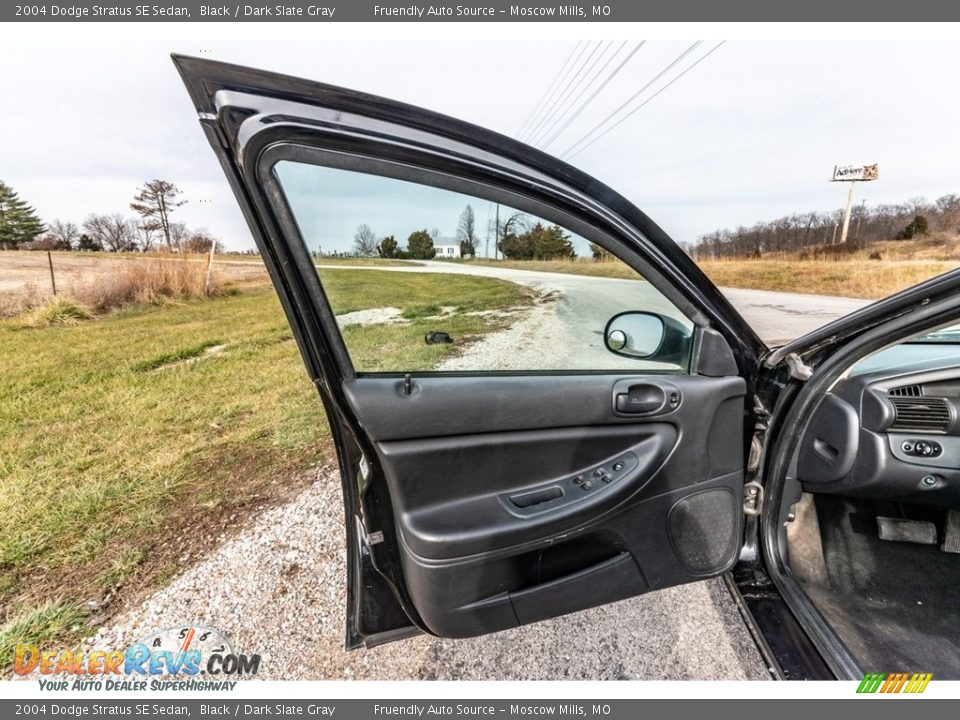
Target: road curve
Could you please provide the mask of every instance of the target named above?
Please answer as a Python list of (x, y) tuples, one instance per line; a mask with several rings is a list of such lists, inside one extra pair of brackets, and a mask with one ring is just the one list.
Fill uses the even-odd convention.
[[(438, 261), (423, 261), (421, 266), (369, 266), (320, 265), (320, 269), (355, 269), (475, 275), (503, 279), (530, 287), (538, 291), (559, 291), (565, 295), (556, 312), (583, 349), (592, 348), (610, 315), (627, 310), (647, 310), (683, 318), (650, 284), (634, 280), (548, 272), (484, 265)], [(720, 288), (764, 341), (773, 346), (797, 338), (829, 322), (869, 304), (868, 300), (798, 293), (774, 292), (748, 289)]]

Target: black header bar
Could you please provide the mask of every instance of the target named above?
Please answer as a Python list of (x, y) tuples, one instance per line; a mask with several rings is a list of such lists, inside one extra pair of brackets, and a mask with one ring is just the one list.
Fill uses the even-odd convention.
[(158, 3), (111, 0), (95, 3), (84, 0), (26, 1), (0, 5), (0, 22), (102, 22), (106, 21), (143, 22), (510, 22), (523, 21), (546, 22), (743, 22), (758, 21), (821, 22), (934, 21), (939, 22), (960, 20), (960, 3), (937, 0), (914, 0), (908, 3), (885, 0), (805, 0), (801, 2), (771, 2), (767, 0), (602, 0), (597, 4), (554, 4), (540, 0), (536, 2), (506, 2), (499, 0), (446, 4), (431, 4), (393, 1), (349, 0), (345, 2), (295, 0), (215, 3), (195, 0), (167, 0)]

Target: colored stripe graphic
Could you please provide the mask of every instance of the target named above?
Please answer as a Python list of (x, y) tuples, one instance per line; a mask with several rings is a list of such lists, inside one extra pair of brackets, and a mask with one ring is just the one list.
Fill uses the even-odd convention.
[(868, 673), (864, 677), (857, 689), (856, 693), (867, 694), (877, 693), (886, 694), (906, 693), (915, 694), (923, 693), (933, 677), (931, 673)]

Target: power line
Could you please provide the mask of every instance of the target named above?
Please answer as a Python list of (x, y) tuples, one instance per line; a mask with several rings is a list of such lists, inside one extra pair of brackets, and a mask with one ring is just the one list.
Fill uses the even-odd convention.
[(514, 136), (519, 138), (522, 134), (528, 125), (541, 108), (548, 95), (554, 88), (561, 76), (564, 69), (580, 45), (579, 40), (570, 51), (561, 65), (547, 89), (544, 92), (540, 99), (531, 109), (523, 123)]
[(528, 134), (540, 119), (548, 106), (560, 91), (567, 78), (586, 50), (589, 44), (587, 41), (581, 41), (575, 46), (574, 51), (571, 55), (573, 59), (567, 66), (562, 75), (553, 89), (544, 99), (538, 107), (534, 108), (534, 112), (530, 123), (527, 127), (526, 132)]
[(653, 85), (701, 44), (703, 41), (696, 41), (663, 69), (642, 87), (632, 95), (623, 103), (598, 123), (575, 143), (568, 148), (564, 155), (568, 154), (578, 145), (587, 139), (615, 116), (627, 107), (638, 97)]
[(564, 155), (569, 153), (580, 144), (587, 140), (592, 135), (599, 130), (619, 113), (629, 106), (636, 98), (640, 96), (699, 46), (703, 41), (697, 41), (692, 44), (670, 63), (660, 71), (642, 87), (632, 95), (623, 103), (605, 117), (585, 134), (576, 142), (568, 148)]
[(570, 125), (597, 96), (606, 86), (645, 44), (645, 40), (639, 42), (637, 45), (603, 82), (577, 109), (566, 121), (550, 138), (545, 141), (542, 147), (545, 149), (570, 126)]
[(672, 79), (655, 93), (598, 136), (571, 154), (566, 155), (566, 159), (570, 159), (592, 145), (622, 123), (640, 109), (646, 105), (702, 62), (726, 42), (722, 41)]
[[(572, 85), (579, 77), (585, 67), (602, 43), (603, 42), (598, 40), (584, 61), (579, 63), (579, 69), (568, 79), (566, 84), (547, 109), (543, 112), (539, 121), (535, 127), (527, 133), (528, 139), (537, 135), (542, 127), (550, 118), (559, 101), (564, 98), (569, 89)], [(578, 57), (578, 61), (583, 54), (582, 50)], [(588, 45), (584, 45), (584, 52), (585, 50)]]
[[(613, 44), (613, 41), (608, 41), (601, 52), (591, 64), (588, 68), (584, 65), (585, 72), (582, 76), (570, 90), (557, 106), (556, 111), (552, 117), (550, 117), (543, 129), (536, 137), (529, 140), (530, 144), (536, 144), (560, 122), (569, 109), (568, 104), (572, 105), (575, 100), (576, 94), (585, 80), (604, 56)], [(590, 80), (595, 81), (602, 69)], [(610, 60), (608, 60), (603, 67), (606, 67)], [(610, 58), (614, 57), (620, 48)]]

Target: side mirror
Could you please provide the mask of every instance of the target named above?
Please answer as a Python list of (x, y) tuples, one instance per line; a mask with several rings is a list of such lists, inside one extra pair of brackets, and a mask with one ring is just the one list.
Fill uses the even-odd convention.
[(691, 331), (680, 322), (672, 318), (649, 312), (633, 311), (617, 314), (608, 322), (604, 331), (604, 338), (607, 349), (614, 353), (625, 357), (683, 364), (690, 347)]

